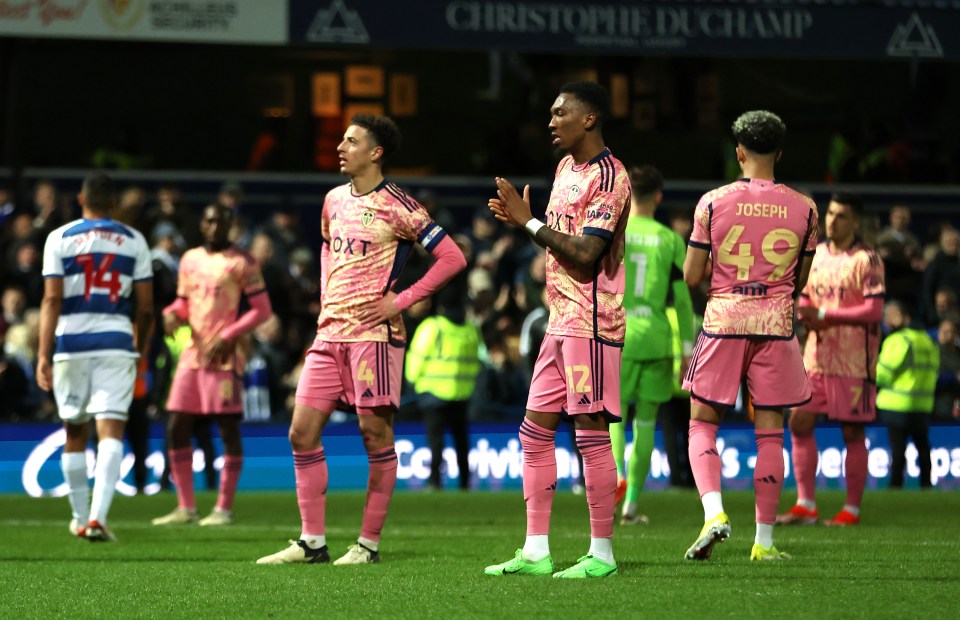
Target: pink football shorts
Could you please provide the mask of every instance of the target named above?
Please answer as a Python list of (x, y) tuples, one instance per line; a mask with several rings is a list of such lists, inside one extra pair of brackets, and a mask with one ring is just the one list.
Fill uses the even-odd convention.
[(803, 364), (801, 350), (797, 339), (754, 339), (742, 337), (724, 338), (710, 337), (701, 333), (693, 353), (690, 366), (683, 382), (683, 389), (690, 392), (692, 398), (710, 405), (726, 408), (734, 406), (741, 382), (744, 377), (755, 409), (778, 409), (794, 407), (810, 400), (811, 390)]
[(812, 397), (809, 403), (803, 406), (802, 410), (826, 415), (829, 420), (850, 423), (870, 423), (876, 420), (876, 384), (861, 378), (828, 376), (817, 373), (810, 373), (809, 378), (812, 389)]
[(242, 378), (230, 371), (200, 368), (190, 369), (185, 368), (176, 370), (171, 386), (166, 406), (168, 411), (199, 415), (234, 415), (243, 413), (242, 394)]
[(384, 342), (330, 342), (317, 339), (307, 353), (296, 390), (296, 402), (327, 413), (336, 408), (355, 410), (360, 414), (367, 414), (372, 407), (391, 406), (396, 410), (399, 406), (404, 356), (404, 348)]
[(592, 339), (547, 334), (544, 339), (534, 369), (526, 408), (531, 411), (547, 413), (564, 413), (571, 415), (601, 413), (611, 421), (619, 421), (621, 416), (620, 399), (620, 374), (622, 347), (607, 345)]

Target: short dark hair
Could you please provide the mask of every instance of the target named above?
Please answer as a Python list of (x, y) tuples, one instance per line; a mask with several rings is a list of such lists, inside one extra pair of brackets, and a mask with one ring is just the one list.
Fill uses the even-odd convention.
[(649, 165), (635, 166), (630, 169), (629, 176), (632, 190), (634, 195), (640, 197), (650, 196), (658, 192), (662, 191), (664, 182), (661, 172), (653, 166)]
[(594, 81), (578, 81), (564, 84), (560, 89), (559, 93), (572, 95), (583, 104), (587, 106), (596, 116), (595, 128), (601, 129), (610, 113), (610, 99), (607, 89)]
[(85, 196), (87, 207), (93, 210), (100, 211), (108, 211), (114, 206), (116, 199), (116, 187), (112, 178), (103, 172), (94, 172), (87, 176), (83, 181), (82, 190)]
[(779, 150), (786, 131), (786, 126), (779, 116), (766, 110), (755, 110), (746, 112), (736, 119), (732, 126), (732, 132), (738, 143), (754, 153), (761, 154), (770, 154)]
[(387, 116), (378, 116), (363, 114), (357, 114), (352, 117), (351, 124), (365, 129), (373, 138), (376, 144), (383, 149), (382, 161), (385, 162), (398, 151), (401, 145), (401, 133), (395, 122)]
[(861, 195), (851, 192), (844, 192), (840, 191), (832, 194), (830, 200), (849, 207), (852, 213), (858, 217), (862, 216), (863, 210), (863, 201)]

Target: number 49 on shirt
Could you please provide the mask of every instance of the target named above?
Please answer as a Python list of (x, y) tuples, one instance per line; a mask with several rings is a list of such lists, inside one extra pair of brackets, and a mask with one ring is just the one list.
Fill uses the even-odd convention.
[[(781, 278), (792, 263), (800, 248), (800, 238), (791, 230), (784, 228), (778, 228), (771, 231), (764, 236), (761, 243), (761, 253), (766, 262), (774, 267), (767, 280), (772, 282)], [(734, 251), (745, 228), (743, 225), (733, 225), (730, 229), (718, 249), (717, 259), (719, 263), (737, 267), (737, 280), (749, 280), (751, 268), (755, 265), (756, 258), (752, 253), (752, 244), (744, 242)], [(780, 252), (777, 248), (778, 242), (782, 242)]]

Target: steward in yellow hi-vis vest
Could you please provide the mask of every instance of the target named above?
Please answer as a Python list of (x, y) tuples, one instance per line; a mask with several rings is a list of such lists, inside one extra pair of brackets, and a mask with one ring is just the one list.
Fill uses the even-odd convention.
[(884, 341), (879, 355), (876, 376), (878, 389), (877, 406), (881, 420), (887, 424), (892, 456), (889, 487), (897, 489), (903, 486), (906, 447), (908, 438), (912, 438), (918, 452), (918, 463), (921, 471), (920, 487), (931, 487), (931, 466), (929, 436), (929, 415), (933, 410), (935, 389), (939, 367), (940, 355), (938, 346), (925, 332), (909, 327), (911, 316), (902, 304), (894, 301), (888, 303), (884, 312), (884, 323), (890, 333)]
[[(480, 337), (478, 327), (467, 321), (464, 303), (466, 292), (463, 278), (455, 278), (434, 297), (439, 315), (428, 317), (418, 326), (407, 350), (405, 376), (413, 386), (426, 428), (427, 437), (432, 453), (430, 484), (435, 488), (441, 488), (441, 468), (443, 463), (444, 427), (450, 427), (457, 456), (457, 470), (460, 489), (469, 489), (469, 467), (468, 402), (473, 394), (480, 367)], [(451, 469), (448, 477), (453, 477), (454, 473)]]

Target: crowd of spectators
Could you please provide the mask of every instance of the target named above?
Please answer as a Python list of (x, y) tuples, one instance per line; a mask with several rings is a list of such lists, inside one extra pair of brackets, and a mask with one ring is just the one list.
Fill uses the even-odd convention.
[[(454, 238), (469, 261), (460, 283), (467, 291), (467, 318), (481, 329), (483, 365), (469, 409), (470, 420), (518, 419), (523, 413), (531, 371), (546, 321), (543, 296), (545, 281), (545, 256), (522, 231), (506, 230), (481, 206), (475, 212), (446, 208), (427, 190), (414, 195)], [(245, 210), (243, 188), (230, 182), (209, 198), (237, 211), (231, 240), (251, 253), (260, 263), (275, 315), (253, 333), (247, 373), (246, 417), (250, 420), (284, 420), (289, 417), (301, 358), (312, 340), (320, 304), (318, 265), (319, 230), (303, 230), (297, 209), (280, 206), (258, 221)], [(0, 359), (0, 421), (56, 421), (55, 405), (34, 383), (39, 310), (43, 287), (41, 263), (44, 240), (50, 231), (80, 215), (74, 197), (60, 193), (53, 181), (37, 181), (27, 204), (14, 205), (8, 188), (0, 186), (0, 339), (4, 344)], [(940, 342), (942, 362), (936, 416), (949, 419), (960, 392), (960, 357), (958, 292), (960, 288), (960, 232), (947, 221), (939, 222), (921, 239), (912, 227), (908, 206), (896, 206), (889, 211), (889, 226), (864, 226), (866, 240), (877, 249), (886, 267), (888, 296), (916, 309), (917, 321)], [(166, 183), (149, 192), (134, 185), (121, 191), (115, 218), (142, 231), (152, 248), (156, 315), (175, 298), (179, 255), (199, 243), (199, 213), (204, 204), (185, 204), (177, 185)], [(423, 275), (430, 257), (416, 246), (396, 288), (402, 290)], [(170, 366), (151, 364), (151, 410), (162, 412), (163, 392)], [(433, 312), (430, 299), (411, 307), (403, 316), (409, 338), (418, 324)], [(662, 215), (681, 236), (688, 237), (692, 226), (689, 210), (665, 210)], [(418, 417), (410, 396), (401, 408), (399, 420)], [(695, 310), (705, 307), (704, 290), (694, 291)], [(153, 358), (162, 357), (163, 339), (157, 336)]]

